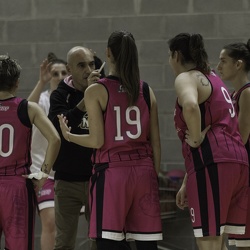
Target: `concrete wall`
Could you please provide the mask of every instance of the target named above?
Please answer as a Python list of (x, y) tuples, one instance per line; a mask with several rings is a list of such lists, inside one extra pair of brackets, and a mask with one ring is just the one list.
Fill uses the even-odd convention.
[(177, 138), (173, 125), (173, 112), (175, 97), (173, 86), (173, 76), (168, 65), (168, 56), (167, 39), (181, 32), (201, 33), (205, 39), (206, 47), (213, 67), (217, 64), (219, 52), (224, 44), (234, 41), (246, 41), (250, 36), (249, 30), (250, 24), (250, 0), (212, 0), (208, 1), (202, 0), (0, 0), (0, 54), (7, 53), (13, 58), (17, 58), (23, 68), (20, 87), (18, 94), (23, 97), (27, 96), (37, 81), (40, 63), (46, 56), (48, 52), (52, 51), (61, 58), (66, 59), (66, 53), (72, 46), (79, 45), (87, 46), (96, 51), (98, 56), (105, 59), (104, 53), (107, 39), (111, 32), (117, 29), (125, 29), (133, 33), (138, 45), (141, 73), (141, 77), (151, 85), (155, 92), (158, 101), (162, 146), (162, 168), (166, 170), (178, 167), (183, 168), (180, 143)]

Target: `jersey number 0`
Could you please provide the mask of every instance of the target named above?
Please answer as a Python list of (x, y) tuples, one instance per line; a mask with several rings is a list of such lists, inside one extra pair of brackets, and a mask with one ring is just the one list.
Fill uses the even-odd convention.
[[(4, 124), (0, 126), (0, 139), (1, 137), (0, 144), (0, 156), (3, 157), (8, 157), (13, 152), (14, 136), (14, 128), (9, 124)], [(4, 130), (9, 130), (9, 139), (7, 144), (9, 145), (8, 151), (7, 152), (3, 152), (3, 136)], [(4, 143), (6, 143), (5, 141)]]

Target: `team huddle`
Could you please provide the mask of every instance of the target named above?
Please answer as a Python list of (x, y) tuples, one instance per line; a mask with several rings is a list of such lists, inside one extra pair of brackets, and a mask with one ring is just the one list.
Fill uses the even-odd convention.
[[(30, 95), (25, 99), (16, 96), (19, 84), (21, 66), (7, 55), (0, 55), (0, 198), (0, 231), (5, 237), (5, 250), (33, 250), (35, 217), (37, 207), (42, 224), (41, 250), (74, 250), (79, 217), (83, 212), (88, 223), (88, 233), (91, 250), (121, 250), (132, 249), (129, 242), (134, 240), (137, 250), (158, 250), (157, 242), (163, 239), (160, 210), (158, 178), (161, 161), (161, 147), (157, 103), (154, 92), (149, 83), (140, 78), (137, 46), (133, 35), (129, 32), (121, 30), (112, 32), (107, 41), (106, 56), (104, 63), (93, 51), (85, 47), (77, 46), (70, 49), (67, 55), (67, 61), (61, 60), (52, 53), (41, 63), (39, 80)], [(176, 197), (176, 205), (182, 209), (188, 207), (195, 237), (198, 248), (204, 250), (226, 250), (228, 245), (234, 245), (239, 249), (250, 249), (249, 180), (249, 153), (250, 115), (247, 110), (250, 105), (250, 82), (248, 78), (250, 67), (250, 42), (228, 44), (222, 48), (216, 70), (210, 68), (202, 36), (198, 34), (181, 33), (168, 40), (169, 64), (175, 76), (176, 100), (174, 114), (174, 122), (178, 136), (181, 142), (186, 174)], [(223, 81), (229, 81), (233, 87), (232, 94)], [(105, 61), (109, 70), (104, 72)]]

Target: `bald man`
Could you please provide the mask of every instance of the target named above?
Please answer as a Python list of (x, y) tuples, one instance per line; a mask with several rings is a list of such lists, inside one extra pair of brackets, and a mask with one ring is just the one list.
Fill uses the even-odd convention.
[[(55, 209), (56, 235), (55, 250), (71, 250), (75, 249), (75, 243), (77, 232), (79, 216), (82, 206), (85, 206), (85, 215), (88, 220), (88, 184), (92, 171), (91, 157), (93, 149), (89, 148), (83, 147), (66, 140), (62, 137), (61, 132), (59, 132), (62, 141), (59, 153), (53, 169), (55, 172)], [(84, 92), (90, 83), (99, 79), (100, 75), (98, 72), (90, 77), (90, 73), (95, 70), (95, 65), (94, 54), (87, 48), (78, 46), (72, 48), (67, 55), (67, 68), (70, 75), (60, 82), (58, 88), (52, 92), (50, 99), (50, 110), (48, 116), (58, 131), (60, 131), (57, 115), (62, 114), (67, 117), (68, 123), (74, 133), (79, 134), (89, 134), (88, 120), (88, 116), (85, 109), (84, 100)], [(96, 249), (95, 246), (91, 248)]]

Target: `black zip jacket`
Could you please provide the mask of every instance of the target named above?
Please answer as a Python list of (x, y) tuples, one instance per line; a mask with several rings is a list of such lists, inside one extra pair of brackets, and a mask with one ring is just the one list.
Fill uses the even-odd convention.
[(61, 81), (57, 89), (52, 92), (50, 98), (50, 108), (48, 117), (52, 122), (56, 128), (60, 135), (61, 139), (61, 147), (57, 158), (54, 164), (53, 169), (55, 171), (55, 180), (76, 181), (88, 181), (91, 175), (92, 168), (91, 157), (93, 150), (89, 148), (83, 147), (71, 142), (69, 142), (63, 138), (58, 119), (57, 115), (62, 114), (67, 117), (68, 125), (71, 126), (71, 132), (77, 134), (89, 134), (88, 119), (87, 112), (83, 112), (75, 106), (81, 101), (84, 96), (82, 92), (73, 88), (69, 86), (63, 81)]

